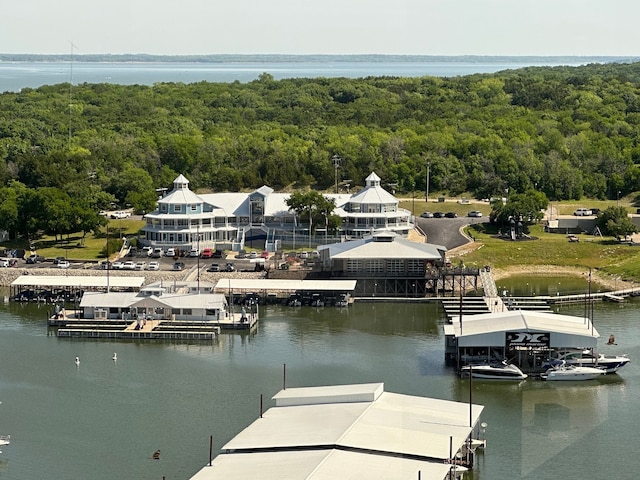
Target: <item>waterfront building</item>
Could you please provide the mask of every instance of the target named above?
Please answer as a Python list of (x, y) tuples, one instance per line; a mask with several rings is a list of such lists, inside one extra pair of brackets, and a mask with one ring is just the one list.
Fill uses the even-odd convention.
[[(158, 209), (145, 215), (146, 224), (143, 228), (143, 243), (152, 247), (190, 249), (216, 248), (238, 250), (244, 248), (248, 241), (255, 242), (262, 248), (273, 251), (277, 249), (279, 240), (294, 235), (309, 235), (309, 225), (299, 225), (300, 221), (289, 208), (286, 203), (290, 193), (278, 193), (266, 185), (249, 193), (223, 193), (197, 194), (189, 189), (189, 182), (182, 174), (174, 180), (172, 191), (158, 201)], [(365, 180), (366, 186), (355, 194), (324, 194), (327, 198), (335, 199), (336, 207), (332, 213), (342, 217), (341, 238), (356, 238), (378, 231), (389, 231), (405, 236), (414, 226), (412, 213), (399, 207), (399, 201), (382, 187), (380, 178), (373, 171)]]
[(112, 292), (108, 293), (90, 292), (85, 292), (80, 302), (80, 318), (105, 320), (110, 319), (121, 319), (144, 318), (160, 320), (209, 321), (215, 322), (226, 319), (228, 312), (226, 297), (222, 294), (213, 293), (213, 284), (202, 282), (156, 282), (142, 288), (137, 292)]
[(328, 278), (357, 279), (356, 295), (369, 295), (418, 297), (424, 297), (427, 291), (437, 291), (437, 283), (440, 276), (439, 269), (446, 264), (446, 247), (439, 245), (414, 242), (388, 231), (382, 231), (362, 238), (341, 243), (319, 246), (318, 250), (320, 257), (320, 274)]
[(545, 312), (517, 310), (495, 313), (455, 316), (450, 324), (444, 324), (445, 346), (445, 363), (461, 366), (472, 363), (488, 363), (497, 362), (507, 359), (528, 370), (538, 370), (547, 361), (551, 350), (570, 349), (595, 349), (599, 335), (589, 318), (578, 317)]
[(401, 480), (418, 478), (445, 479), (463, 464), (471, 467), (473, 455), (467, 447), (474, 444), (472, 436), (484, 407), (480, 405), (385, 392), (383, 383), (327, 386), (283, 389), (273, 397), (275, 405), (222, 447), (222, 452), (190, 480), (206, 480), (259, 478), (263, 480), (292, 479), (366, 478), (371, 479)]

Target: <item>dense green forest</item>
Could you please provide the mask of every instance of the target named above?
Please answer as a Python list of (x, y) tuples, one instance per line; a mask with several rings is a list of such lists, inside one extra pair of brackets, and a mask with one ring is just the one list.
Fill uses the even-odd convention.
[[(164, 83), (151, 86), (126, 86), (110, 84), (55, 85), (0, 95), (0, 192), (0, 200), (14, 198), (20, 206), (20, 194), (45, 187), (51, 197), (56, 188), (86, 209), (103, 209), (112, 201), (140, 209), (153, 209), (156, 188), (169, 186), (178, 173), (186, 175), (195, 190), (230, 191), (253, 189), (265, 184), (278, 190), (310, 187), (324, 191), (333, 187), (336, 173), (332, 157), (339, 156), (338, 180), (360, 185), (372, 170), (400, 193), (425, 191), (428, 168), (431, 189), (454, 197), (466, 192), (481, 198), (538, 189), (550, 199), (613, 198), (640, 190), (640, 64), (611, 63), (572, 67), (539, 67), (452, 78), (414, 78), (372, 77), (359, 79), (329, 78), (275, 80), (267, 72), (251, 83)], [(0, 222), (7, 224), (8, 219), (5, 207), (0, 209)]]

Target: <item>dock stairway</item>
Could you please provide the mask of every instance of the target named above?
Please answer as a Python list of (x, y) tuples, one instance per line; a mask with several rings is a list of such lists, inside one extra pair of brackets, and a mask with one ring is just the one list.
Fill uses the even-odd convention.
[(470, 296), (465, 296), (461, 297), (441, 297), (440, 300), (446, 314), (448, 323), (451, 323), (453, 317), (457, 317), (462, 313), (463, 316), (467, 315), (471, 315), (491, 313), (488, 303), (484, 297)]

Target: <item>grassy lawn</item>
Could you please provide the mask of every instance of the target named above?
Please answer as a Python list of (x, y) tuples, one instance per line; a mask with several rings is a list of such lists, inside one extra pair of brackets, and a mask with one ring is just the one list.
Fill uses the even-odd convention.
[[(102, 252), (106, 245), (106, 229), (103, 228), (95, 234), (91, 232), (87, 234), (83, 244), (81, 232), (72, 234), (68, 237), (64, 236), (62, 242), (59, 238), (56, 242), (53, 236), (42, 236), (34, 241), (38, 254), (48, 258), (65, 257), (71, 260), (98, 260)], [(145, 222), (140, 220), (120, 219), (109, 221), (109, 238), (121, 238), (121, 236), (136, 237), (141, 228), (145, 225)], [(23, 240), (15, 242), (9, 242), (2, 244), (4, 248), (21, 248), (29, 250), (29, 246), (27, 240)]]
[(556, 265), (562, 267), (573, 267), (587, 270), (592, 267), (606, 274), (640, 282), (640, 248), (619, 243), (612, 238), (602, 238), (584, 234), (578, 236), (580, 242), (569, 242), (565, 235), (546, 233), (541, 225), (533, 226), (529, 235), (535, 239), (515, 242), (496, 238), (496, 232), (480, 224), (466, 228), (484, 246), (462, 257), (466, 265), (475, 266), (491, 265), (496, 268), (504, 268), (514, 265)]

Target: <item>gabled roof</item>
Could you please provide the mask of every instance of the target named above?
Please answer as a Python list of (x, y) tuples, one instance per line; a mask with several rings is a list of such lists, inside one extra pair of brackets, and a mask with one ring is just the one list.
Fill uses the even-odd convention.
[[(408, 259), (433, 260), (441, 260), (447, 249), (443, 246), (433, 244), (413, 242), (388, 232), (382, 232), (382, 233), (347, 242), (318, 246), (318, 251), (328, 249), (330, 258), (335, 259)], [(393, 241), (382, 241), (389, 239)]]

